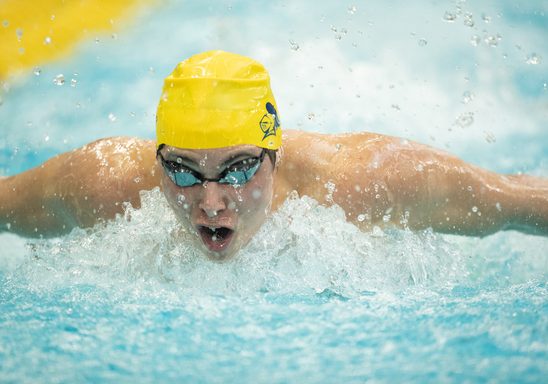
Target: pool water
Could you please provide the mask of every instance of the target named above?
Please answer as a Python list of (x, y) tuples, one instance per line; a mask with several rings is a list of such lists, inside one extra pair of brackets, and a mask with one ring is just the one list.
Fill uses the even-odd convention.
[[(340, 207), (325, 208), (306, 196), (292, 196), (232, 262), (212, 263), (189, 245), (159, 190), (143, 192), (143, 207), (93, 229), (77, 229), (65, 237), (47, 240), (0, 234), (0, 382), (263, 382), (267, 383), (398, 382), (543, 382), (548, 374), (548, 238), (506, 231), (482, 239), (380, 228), (365, 234), (346, 221)], [(548, 175), (547, 89), (546, 3), (542, 2), (492, 2), (437, 1), (406, 5), (390, 1), (361, 3), (263, 2), (165, 2), (143, 11), (130, 27), (83, 42), (71, 58), (39, 67), (40, 71), (4, 81), (0, 109), (0, 171), (10, 175), (37, 165), (51, 156), (108, 135), (153, 137), (155, 107), (163, 78), (179, 60), (199, 51), (220, 48), (254, 56), (268, 66), (284, 127), (335, 133), (367, 130), (406, 137), (445, 149), (471, 162), (496, 171)], [(61, 87), (51, 81), (62, 72), (67, 81)]]

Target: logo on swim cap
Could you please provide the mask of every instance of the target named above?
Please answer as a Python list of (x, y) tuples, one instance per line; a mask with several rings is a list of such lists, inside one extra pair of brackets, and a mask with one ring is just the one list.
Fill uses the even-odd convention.
[(269, 101), (265, 105), (267, 113), (264, 114), (259, 123), (261, 129), (264, 134), (262, 141), (269, 136), (276, 136), (276, 130), (279, 128), (280, 124), (275, 107)]

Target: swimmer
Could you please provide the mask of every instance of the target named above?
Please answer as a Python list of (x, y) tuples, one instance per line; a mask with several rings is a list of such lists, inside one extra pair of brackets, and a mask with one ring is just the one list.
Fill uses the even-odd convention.
[(58, 155), (36, 168), (0, 180), (0, 230), (33, 237), (47, 237), (65, 234), (75, 227), (89, 227), (121, 215), (129, 202), (135, 209), (140, 207), (140, 191), (159, 187), (184, 228), (194, 234), (193, 238), (210, 259), (223, 260), (232, 257), (251, 239), (271, 212), (276, 210), (291, 195), (310, 196), (325, 205), (337, 204), (345, 211), (347, 219), (363, 230), (390, 226), (420, 230), (429, 228), (442, 233), (483, 236), (502, 230), (513, 230), (542, 235), (548, 235), (548, 180), (524, 175), (500, 175), (477, 167), (439, 150), (403, 139), (365, 132), (335, 135), (286, 130), (282, 133), (279, 112), (270, 87), (269, 74), (261, 64), (247, 57), (221, 51), (210, 51), (193, 56), (179, 64), (165, 80), (157, 112), (156, 141), (125, 137), (101, 139), (76, 150)]

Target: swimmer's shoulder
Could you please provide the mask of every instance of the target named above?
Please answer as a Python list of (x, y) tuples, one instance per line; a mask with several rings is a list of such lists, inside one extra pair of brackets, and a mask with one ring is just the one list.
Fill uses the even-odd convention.
[(399, 143), (401, 139), (385, 135), (368, 132), (358, 132), (352, 133), (330, 134), (292, 130), (285, 130), (283, 138), (283, 158), (287, 159), (286, 164), (295, 163), (305, 164), (307, 168), (332, 168), (336, 163), (342, 162), (344, 166), (349, 161), (355, 160), (363, 162), (369, 160), (372, 154), (382, 151), (387, 147)]
[(72, 182), (78, 183), (79, 187), (88, 191), (90, 199), (94, 198), (104, 204), (104, 200), (121, 201), (136, 201), (139, 191), (152, 189), (160, 185), (159, 172), (155, 157), (156, 152), (155, 141), (131, 137), (110, 137), (97, 140), (88, 144), (69, 153), (64, 161), (67, 168), (63, 174), (69, 175)]
[(330, 182), (336, 184), (343, 191), (358, 183), (375, 183), (382, 179), (396, 167), (401, 166), (400, 161), (406, 152), (415, 153), (418, 149), (417, 144), (401, 138), (370, 132), (361, 132), (338, 134), (327, 134), (294, 130), (287, 130), (284, 132), (282, 153), (277, 176), (278, 182), (286, 193), (295, 190), (300, 194), (306, 194), (322, 201), (325, 192), (325, 185)]
[(283, 146), (277, 176), (277, 183), (286, 194), (294, 190), (300, 194), (304, 194), (317, 198), (325, 194), (324, 184), (329, 181), (337, 181), (342, 177), (355, 173), (355, 168), (362, 164), (366, 164), (372, 161), (372, 156), (389, 140), (386, 136), (367, 132), (340, 134), (327, 134), (294, 130), (285, 130), (283, 137)]
[(291, 152), (296, 151), (300, 151), (304, 148), (308, 148), (312, 150), (320, 150), (326, 146), (336, 146), (339, 148), (342, 146), (351, 147), (364, 144), (375, 145), (381, 145), (397, 140), (397, 138), (372, 132), (365, 132), (342, 133), (338, 134), (311, 132), (296, 130), (285, 130), (283, 136), (284, 149)]

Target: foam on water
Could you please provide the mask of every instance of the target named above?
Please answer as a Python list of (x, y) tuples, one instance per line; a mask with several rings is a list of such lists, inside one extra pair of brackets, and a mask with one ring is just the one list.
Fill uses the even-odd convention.
[(427, 231), (416, 233), (405, 230), (383, 230), (376, 228), (372, 233), (365, 233), (346, 221), (344, 213), (339, 206), (325, 207), (307, 197), (293, 196), (266, 222), (251, 242), (232, 260), (222, 263), (210, 262), (194, 244), (194, 239), (179, 226), (173, 213), (159, 189), (142, 193), (142, 208), (137, 210), (129, 207), (125, 215), (91, 229), (76, 229), (69, 236), (48, 240), (29, 240), (24, 248), (22, 241), (16, 242), (15, 252), (7, 252), (0, 263), (4, 270), (38, 289), (48, 289), (76, 284), (88, 284), (125, 290), (129, 286), (140, 291), (148, 287), (153, 291), (153, 287), (189, 293), (232, 295), (246, 295), (258, 293), (293, 294), (314, 294), (327, 291), (346, 297), (355, 297), (367, 292), (397, 292), (416, 286), (443, 289), (457, 285), (484, 284), (499, 286), (518, 283), (533, 279), (545, 279), (548, 269), (548, 255), (537, 250), (546, 249), (547, 238), (510, 233), (481, 240), (454, 236), (443, 236)]

